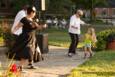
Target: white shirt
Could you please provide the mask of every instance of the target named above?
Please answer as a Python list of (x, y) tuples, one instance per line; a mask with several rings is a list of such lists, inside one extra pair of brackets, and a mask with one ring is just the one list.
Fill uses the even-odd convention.
[(45, 21), (47, 22), (45, 23), (51, 23), (53, 22), (49, 19)]
[(22, 27), (20, 27), (17, 31), (13, 32), (15, 26), (19, 23), (22, 18), (26, 16), (26, 11), (24, 10), (22, 10), (18, 12), (14, 20), (13, 27), (12, 25), (11, 32), (16, 35), (20, 35), (22, 32)]
[(73, 15), (73, 17), (72, 15), (70, 19), (69, 30), (68, 29), (69, 33), (78, 34), (80, 34), (80, 24), (85, 24), (82, 20), (75, 15)]

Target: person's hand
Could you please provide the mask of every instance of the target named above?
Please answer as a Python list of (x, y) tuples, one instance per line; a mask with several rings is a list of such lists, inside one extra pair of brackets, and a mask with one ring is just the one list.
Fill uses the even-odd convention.
[(39, 19), (35, 19), (36, 22), (39, 22)]
[(71, 25), (72, 28), (77, 29), (78, 29), (78, 27), (72, 26)]
[(87, 26), (91, 26), (91, 24), (84, 24)]
[(48, 26), (49, 25), (45, 24), (44, 23), (43, 28), (47, 28)]
[(11, 29), (11, 34), (14, 34), (14, 28)]
[(38, 24), (36, 22), (32, 22), (32, 27), (35, 28), (33, 27), (38, 27)]

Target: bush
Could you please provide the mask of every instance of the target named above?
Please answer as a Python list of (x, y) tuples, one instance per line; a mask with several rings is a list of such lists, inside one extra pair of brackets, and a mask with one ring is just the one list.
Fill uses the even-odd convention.
[(4, 44), (3, 33), (1, 26), (0, 28), (0, 46), (3, 46)]
[(3, 42), (5, 44), (2, 44), (10, 48), (12, 46), (12, 42), (14, 39), (13, 34), (12, 36), (10, 29), (11, 31), (11, 28), (9, 24), (8, 25), (8, 20), (7, 19), (3, 20), (1, 25), (0, 28), (0, 42)]
[(108, 35), (107, 40), (107, 42), (111, 42), (115, 41), (115, 32), (112, 32), (112, 33)]
[[(98, 41), (96, 45), (97, 45), (97, 47), (96, 50), (105, 50), (106, 49), (107, 42), (110, 42), (113, 39), (113, 36), (114, 36), (115, 39), (115, 29), (108, 29), (108, 30), (104, 30), (104, 31), (102, 31), (97, 34), (97, 39)], [(114, 34), (114, 35), (113, 35)]]

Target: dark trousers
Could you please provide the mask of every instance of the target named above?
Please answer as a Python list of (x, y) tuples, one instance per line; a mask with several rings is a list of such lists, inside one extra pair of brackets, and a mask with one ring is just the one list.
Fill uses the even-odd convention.
[(76, 54), (76, 48), (78, 44), (79, 41), (78, 34), (75, 34), (69, 33), (71, 39), (71, 43), (69, 48), (69, 52), (67, 53), (71, 53)]

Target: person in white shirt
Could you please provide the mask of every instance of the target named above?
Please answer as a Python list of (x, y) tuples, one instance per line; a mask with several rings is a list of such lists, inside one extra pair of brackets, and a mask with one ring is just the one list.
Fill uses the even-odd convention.
[(24, 6), (22, 10), (19, 11), (15, 17), (13, 25), (11, 29), (12, 34), (17, 38), (22, 32), (22, 27), (20, 27), (17, 31), (13, 32), (15, 26), (19, 23), (22, 18), (26, 16), (26, 10), (28, 6), (26, 6), (28, 5)]
[(51, 19), (47, 19), (46, 22), (49, 28), (51, 28), (52, 24), (52, 20)]
[(86, 23), (79, 18), (83, 15), (83, 11), (81, 10), (77, 10), (75, 14), (71, 16), (70, 21), (69, 27), (68, 31), (71, 39), (71, 43), (69, 49), (68, 56), (71, 57), (75, 54), (76, 54), (76, 48), (78, 44), (79, 39), (78, 35), (79, 37), (80, 31), (80, 24), (84, 24)]

